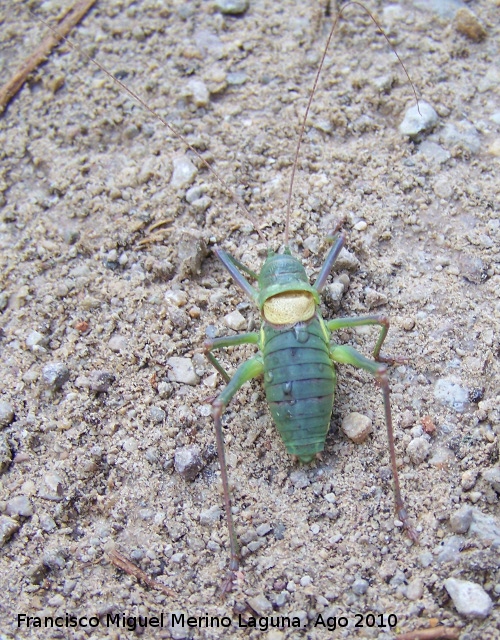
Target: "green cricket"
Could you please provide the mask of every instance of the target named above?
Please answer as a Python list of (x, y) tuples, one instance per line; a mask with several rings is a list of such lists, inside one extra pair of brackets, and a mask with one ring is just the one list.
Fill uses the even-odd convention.
[[(205, 342), (205, 355), (227, 383), (221, 393), (212, 401), (218, 454), (220, 466), (230, 546), (229, 574), (223, 586), (223, 592), (231, 590), (234, 574), (239, 569), (239, 547), (232, 516), (229, 483), (225, 458), (222, 415), (232, 398), (246, 382), (262, 376), (266, 398), (271, 414), (288, 453), (304, 465), (316, 459), (324, 449), (333, 407), (336, 384), (335, 363), (348, 364), (372, 374), (382, 391), (394, 489), (396, 513), (411, 540), (417, 542), (417, 535), (410, 523), (401, 493), (396, 460), (387, 366), (405, 359), (384, 357), (380, 353), (389, 329), (389, 321), (385, 315), (371, 315), (323, 320), (320, 309), (320, 296), (345, 241), (345, 235), (336, 229), (329, 238), (333, 244), (315, 281), (312, 286), (301, 262), (290, 253), (289, 240), (291, 198), (296, 167), (307, 118), (327, 52), (338, 21), (348, 5), (358, 5), (367, 13), (388, 42), (401, 64), (412, 87), (418, 106), (418, 100), (413, 84), (403, 63), (374, 16), (359, 2), (351, 2), (343, 7), (332, 26), (316, 76), (300, 131), (289, 188), (283, 251), (276, 253), (270, 249), (259, 275), (222, 249), (215, 247), (214, 252), (237, 284), (260, 311), (261, 326), (259, 331), (210, 339)], [(380, 326), (380, 332), (370, 360), (349, 345), (339, 345), (332, 341), (332, 334), (337, 330), (370, 325)], [(256, 355), (240, 365), (231, 377), (212, 352), (217, 349), (246, 344), (257, 345), (258, 351)], [(252, 220), (251, 213), (244, 207), (245, 216)], [(255, 281), (257, 286), (252, 286), (246, 276)]]

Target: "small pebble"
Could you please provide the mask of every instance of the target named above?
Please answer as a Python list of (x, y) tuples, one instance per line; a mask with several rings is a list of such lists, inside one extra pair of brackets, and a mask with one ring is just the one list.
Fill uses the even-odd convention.
[(188, 81), (187, 86), (186, 94), (187, 96), (197, 108), (203, 107), (207, 106), (210, 100), (210, 94), (208, 89), (205, 83), (199, 79), (193, 78)]
[(467, 533), (472, 522), (473, 516), (473, 510), (470, 506), (465, 505), (453, 513), (450, 517), (450, 524), (452, 531), (456, 534), (463, 534)]
[(371, 419), (361, 413), (353, 412), (344, 417), (341, 424), (341, 428), (347, 437), (357, 444), (364, 442), (368, 436), (373, 430), (373, 425)]
[(427, 415), (422, 417), (421, 422), (423, 430), (426, 434), (430, 435), (434, 435), (436, 431), (436, 427), (433, 420), (431, 416)]
[(464, 7), (458, 9), (455, 15), (454, 25), (457, 31), (471, 40), (475, 42), (479, 42), (484, 39), (487, 35), (486, 29), (473, 12)]
[(49, 472), (44, 476), (43, 483), (38, 492), (39, 497), (52, 501), (61, 501), (63, 498), (63, 480), (56, 472)]
[(438, 123), (438, 115), (432, 106), (428, 103), (422, 100), (421, 99), (418, 106), (414, 105), (407, 110), (403, 120), (399, 127), (400, 134), (415, 138), (420, 133), (431, 130)]
[(473, 491), (468, 494), (468, 499), (474, 504), (475, 504), (481, 500), (482, 496), (482, 492), (480, 491)]
[(326, 285), (324, 290), (324, 294), (325, 298), (329, 304), (335, 311), (339, 309), (341, 304), (343, 295), (345, 290), (344, 283), (337, 281)]
[(355, 271), (359, 269), (360, 265), (358, 258), (344, 247), (343, 247), (335, 263), (335, 267), (337, 271), (346, 270), (351, 271)]
[(418, 559), (421, 566), (421, 567), (426, 568), (430, 566), (432, 564), (433, 560), (433, 556), (431, 552), (429, 551), (423, 551), (423, 552), (419, 554)]
[(479, 132), (473, 124), (465, 120), (455, 123), (448, 122), (440, 132), (440, 140), (449, 148), (456, 147), (464, 149), (473, 154), (479, 153), (481, 149), (481, 140)]
[(425, 461), (429, 454), (431, 449), (431, 446), (427, 439), (423, 437), (419, 437), (413, 439), (408, 445), (406, 451), (410, 458), (414, 464), (419, 464)]
[(201, 526), (210, 526), (217, 525), (220, 520), (222, 512), (218, 506), (213, 506), (208, 509), (200, 512), (199, 519)]
[(490, 597), (480, 585), (472, 582), (453, 578), (449, 578), (443, 583), (454, 604), (459, 614), (466, 616), (468, 618), (485, 618), (491, 613), (492, 607), (492, 602)]
[(167, 398), (171, 396), (173, 391), (173, 387), (172, 386), (169, 382), (164, 381), (160, 382), (159, 381), (157, 388), (158, 394), (160, 398)]
[(385, 294), (381, 293), (370, 287), (365, 287), (365, 302), (368, 308), (370, 309), (381, 306), (387, 304), (388, 300), (387, 296)]
[(67, 597), (68, 595), (69, 597), (79, 582), (77, 580), (65, 579), (63, 585), (62, 590), (62, 594)]
[(359, 579), (355, 579), (351, 587), (353, 592), (357, 595), (364, 595), (367, 591), (369, 586), (369, 582), (368, 581), (364, 579), (358, 578)]
[(188, 296), (186, 292), (181, 290), (166, 290), (164, 296), (166, 301), (170, 304), (179, 308), (180, 308), (186, 305), (188, 301)]
[(434, 142), (425, 139), (419, 146), (418, 155), (422, 157), (427, 163), (432, 164), (441, 165), (447, 162), (451, 157), (451, 153), (440, 145)]
[(409, 410), (405, 410), (402, 415), (401, 422), (401, 426), (403, 429), (407, 429), (411, 427), (415, 424), (416, 420), (415, 415)]
[(355, 224), (353, 228), (355, 230), (360, 232), (366, 230), (368, 225), (367, 225), (366, 221), (362, 220), (361, 220)]
[(162, 409), (161, 408), (156, 406), (152, 406), (149, 411), (151, 419), (154, 423), (160, 424), (164, 422), (166, 418), (166, 412)]
[(500, 493), (500, 467), (496, 466), (482, 471), (482, 476), (492, 487), (496, 493)]
[(171, 368), (168, 372), (168, 378), (172, 381), (187, 384), (193, 386), (199, 384), (199, 378), (194, 369), (192, 361), (190, 358), (182, 357), (172, 357), (167, 360), (167, 365)]
[(412, 318), (404, 318), (402, 324), (403, 329), (406, 331), (412, 331), (415, 326), (415, 320)]
[(173, 171), (170, 183), (173, 188), (178, 189), (186, 188), (194, 179), (198, 172), (196, 167), (187, 156), (181, 156), (173, 159)]
[(39, 519), (40, 528), (44, 531), (48, 533), (56, 529), (56, 525), (57, 526), (55, 522), (51, 516), (47, 514), (42, 514)]
[(303, 242), (304, 248), (311, 252), (312, 254), (317, 255), (320, 250), (320, 240), (318, 235), (311, 235), (306, 238)]
[(444, 200), (450, 200), (454, 193), (454, 189), (453, 184), (447, 175), (436, 180), (433, 185), (433, 190), (436, 195), (440, 198)]
[(459, 560), (460, 553), (464, 545), (464, 539), (460, 536), (452, 535), (443, 540), (437, 550), (437, 561), (439, 564), (448, 563), (456, 564)]
[(176, 470), (186, 481), (193, 481), (204, 466), (204, 464), (201, 457), (199, 448), (195, 446), (190, 446), (188, 447), (180, 448), (176, 450), (174, 458), (174, 465)]
[(455, 462), (456, 458), (452, 450), (447, 447), (443, 446), (439, 446), (433, 451), (432, 456), (428, 459), (429, 464), (438, 467), (447, 467)]
[(259, 616), (263, 616), (272, 612), (273, 608), (271, 602), (262, 594), (247, 599), (247, 603), (253, 611), (255, 611)]
[(472, 523), (469, 529), (469, 536), (475, 536), (487, 543), (489, 547), (498, 549), (500, 546), (500, 526), (498, 520), (493, 516), (482, 513), (479, 509), (473, 509)]
[(13, 519), (7, 516), (3, 515), (0, 518), (0, 547), (4, 546), (15, 532), (20, 528), (20, 523)]
[(95, 370), (97, 371), (92, 371), (89, 377), (89, 385), (91, 390), (96, 393), (103, 393), (108, 391), (111, 384), (115, 381), (116, 377), (113, 373), (107, 371), (103, 371)]
[(226, 77), (228, 85), (241, 85), (245, 83), (248, 79), (248, 75), (244, 72), (229, 72)]
[(125, 337), (115, 334), (109, 339), (108, 346), (112, 352), (118, 352), (127, 351), (127, 341)]
[(436, 400), (460, 413), (464, 412), (468, 403), (469, 397), (469, 392), (467, 388), (463, 387), (453, 378), (443, 378), (436, 381), (434, 388), (434, 396)]
[(272, 526), (268, 523), (263, 523), (256, 528), (256, 532), (259, 537), (261, 537), (265, 536), (272, 530)]
[(58, 607), (62, 606), (65, 602), (65, 597), (61, 594), (57, 594), (52, 597), (48, 599), (48, 605), (52, 607)]
[(295, 488), (302, 489), (310, 485), (310, 481), (305, 471), (299, 470), (290, 472), (290, 480), (292, 484)]
[(228, 314), (224, 317), (224, 321), (228, 327), (236, 331), (242, 331), (246, 326), (246, 321), (244, 317), (238, 310), (234, 310), (234, 311)]
[(185, 557), (185, 554), (181, 552), (177, 553), (174, 553), (170, 559), (173, 562), (175, 562), (175, 564), (181, 564)]
[(413, 601), (420, 600), (423, 594), (424, 585), (422, 579), (416, 578), (409, 582), (406, 591), (406, 596), (408, 599)]
[(28, 497), (24, 496), (17, 496), (8, 500), (6, 504), (6, 513), (9, 515), (19, 515), (25, 517), (29, 517), (33, 515), (33, 508), (30, 501)]
[(123, 440), (122, 445), (123, 450), (129, 453), (132, 453), (138, 450), (138, 443), (136, 439), (132, 437), (128, 437)]
[(474, 488), (477, 480), (478, 474), (476, 470), (469, 469), (464, 472), (461, 477), (461, 486), (464, 491), (469, 491)]
[(193, 202), (191, 206), (195, 214), (202, 214), (209, 208), (212, 203), (212, 199), (207, 196), (203, 196)]
[(202, 197), (204, 195), (206, 188), (202, 185), (196, 185), (191, 187), (186, 191), (185, 198), (188, 203), (191, 204)]
[(26, 339), (26, 346), (32, 351), (42, 351), (42, 352), (46, 351), (45, 347), (46, 347), (49, 341), (47, 337), (37, 331), (31, 331), (28, 335)]
[(15, 414), (14, 415), (14, 410), (12, 406), (9, 402), (5, 401), (0, 401), (0, 428), (3, 428), (9, 425), (13, 422)]
[(70, 372), (68, 368), (65, 364), (58, 362), (53, 362), (44, 366), (42, 373), (43, 382), (44, 382), (46, 386), (52, 390), (60, 389), (68, 380), (70, 376)]
[(178, 245), (177, 257), (180, 264), (179, 275), (180, 279), (193, 275), (200, 274), (202, 263), (208, 252), (206, 243), (201, 232), (196, 230), (184, 229)]
[(235, 15), (239, 15), (245, 12), (248, 8), (249, 4), (249, 0), (215, 0), (215, 5), (220, 12), (224, 14)]

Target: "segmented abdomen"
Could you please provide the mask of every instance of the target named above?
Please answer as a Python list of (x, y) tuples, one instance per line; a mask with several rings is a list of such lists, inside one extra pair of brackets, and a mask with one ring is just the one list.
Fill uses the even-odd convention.
[(264, 386), (270, 410), (288, 453), (295, 455), (303, 462), (309, 462), (323, 449), (330, 422), (333, 404), (336, 379), (335, 370), (329, 355), (329, 345), (324, 336), (319, 318), (315, 316), (311, 321), (280, 330), (264, 324), (263, 329), (265, 338), (263, 351), (264, 367)]

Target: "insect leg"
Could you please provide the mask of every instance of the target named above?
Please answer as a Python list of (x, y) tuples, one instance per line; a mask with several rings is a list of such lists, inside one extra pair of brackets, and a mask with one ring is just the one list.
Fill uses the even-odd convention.
[(214, 349), (232, 346), (237, 346), (245, 344), (258, 344), (260, 335), (255, 332), (249, 332), (251, 333), (240, 334), (236, 336), (227, 336), (206, 340), (204, 344), (204, 353), (214, 367), (223, 377), (226, 382), (229, 382), (231, 378), (220, 363), (211, 352)]
[(327, 256), (319, 274), (315, 282), (314, 287), (320, 294), (325, 285), (332, 268), (344, 244), (345, 240), (344, 234), (339, 234), (335, 233), (332, 238), (334, 243)]
[(352, 347), (348, 345), (333, 345), (330, 350), (330, 357), (336, 362), (351, 365), (369, 372), (374, 375), (382, 390), (391, 464), (393, 474), (396, 509), (399, 518), (403, 523), (409, 537), (415, 542), (418, 540), (417, 535), (410, 524), (408, 516), (401, 494), (398, 473), (397, 469), (396, 458), (390, 401), (390, 389), (387, 374), (387, 365), (370, 360), (358, 352)]
[(325, 322), (327, 327), (331, 332), (341, 329), (361, 326), (378, 325), (381, 327), (379, 336), (373, 352), (373, 358), (378, 362), (395, 363), (399, 362), (401, 363), (406, 360), (399, 358), (380, 356), (380, 351), (388, 332), (390, 324), (388, 318), (383, 315), (368, 315), (370, 316), (352, 317), (346, 317), (333, 319)]
[[(221, 471), (226, 515), (229, 533), (230, 549), (230, 573), (223, 587), (223, 592), (229, 591), (233, 580), (233, 572), (237, 570), (239, 565), (238, 558), (238, 544), (231, 511), (231, 503), (224, 447), (221, 416), (232, 398), (244, 383), (262, 374), (264, 369), (262, 357), (258, 354), (240, 365), (226, 386), (212, 404), (218, 454)], [(228, 342), (234, 344), (233, 338), (226, 338), (225, 345), (220, 344), (224, 339), (220, 338), (219, 346), (228, 346)], [(234, 338), (242, 338), (245, 336), (238, 336)]]
[(248, 281), (239, 269), (243, 270), (254, 279), (258, 279), (258, 275), (249, 269), (239, 261), (218, 247), (214, 247), (214, 252), (227, 270), (228, 270), (236, 284), (240, 286), (250, 299), (257, 305), (258, 293), (252, 285)]

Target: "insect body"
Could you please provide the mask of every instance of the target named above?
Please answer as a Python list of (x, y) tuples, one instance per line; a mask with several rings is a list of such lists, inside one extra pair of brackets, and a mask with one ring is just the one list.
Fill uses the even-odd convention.
[[(358, 1), (344, 5), (331, 29), (317, 73), (300, 132), (290, 184), (287, 206), (284, 249), (281, 254), (270, 251), (260, 273), (256, 274), (232, 256), (217, 247), (215, 253), (236, 282), (260, 310), (262, 323), (260, 331), (232, 337), (220, 337), (205, 342), (206, 355), (228, 384), (213, 402), (213, 411), (231, 548), (230, 573), (223, 589), (231, 589), (232, 572), (238, 568), (238, 545), (232, 517), (221, 420), (224, 409), (244, 383), (263, 375), (266, 398), (273, 418), (287, 451), (303, 463), (309, 463), (323, 451), (331, 417), (336, 383), (335, 363), (349, 364), (372, 374), (382, 389), (394, 487), (396, 510), (410, 538), (416, 541), (417, 537), (409, 523), (400, 490), (396, 460), (390, 403), (390, 393), (386, 364), (397, 360), (380, 356), (380, 352), (389, 328), (386, 316), (374, 315), (323, 320), (319, 309), (320, 295), (344, 243), (344, 236), (336, 233), (332, 238), (333, 244), (314, 284), (310, 284), (302, 264), (292, 255), (288, 246), (291, 196), (298, 156), (308, 114), (330, 42), (338, 20), (347, 6), (355, 4), (363, 8), (386, 38), (385, 34), (373, 16)], [(339, 329), (378, 324), (380, 333), (370, 360), (348, 345), (338, 345), (331, 342), (331, 334)], [(251, 343), (258, 347), (258, 354), (240, 365), (232, 379), (212, 353), (215, 349)], [(244, 273), (257, 281), (257, 289), (251, 285)], [(411, 80), (397, 53), (393, 48), (412, 86)]]

